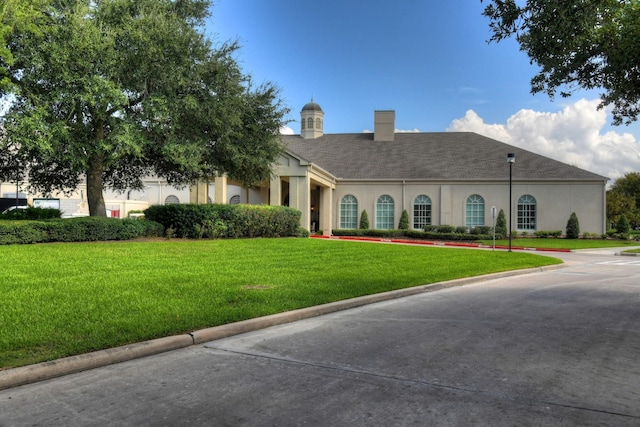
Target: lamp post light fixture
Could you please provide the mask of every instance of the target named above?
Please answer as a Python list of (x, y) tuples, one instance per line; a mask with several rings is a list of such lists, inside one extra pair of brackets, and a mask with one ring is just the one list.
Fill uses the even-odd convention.
[(509, 164), (509, 252), (512, 252), (512, 166), (515, 161), (515, 154), (510, 152), (507, 156), (507, 161)]

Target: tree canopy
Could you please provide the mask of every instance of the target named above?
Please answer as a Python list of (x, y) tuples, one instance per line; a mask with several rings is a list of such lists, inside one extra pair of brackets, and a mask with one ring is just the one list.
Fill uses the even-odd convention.
[(632, 228), (636, 228), (640, 227), (640, 173), (636, 172), (631, 172), (615, 180), (607, 194), (607, 216), (610, 222), (617, 223), (622, 215), (626, 216)]
[(514, 0), (489, 0), (483, 14), (490, 19), (491, 41), (497, 42), (513, 36), (532, 62), (540, 66), (540, 72), (530, 80), (532, 93), (545, 93), (553, 98), (559, 89), (561, 96), (568, 96), (580, 88), (602, 90), (600, 107), (613, 105), (613, 123), (617, 125), (624, 123), (628, 124), (638, 119), (640, 111), (640, 1), (633, 0), (528, 0), (523, 4)]
[(234, 57), (239, 47), (233, 41), (215, 48), (202, 30), (211, 5), (208, 0), (2, 0), (0, 26), (0, 79), (0, 96), (11, 99), (11, 106), (3, 121), (6, 133), (0, 145), (0, 179), (14, 179), (17, 170), (24, 170), (32, 189), (46, 194), (56, 191), (68, 192), (75, 189), (86, 179), (90, 215), (105, 215), (103, 191), (107, 186), (116, 190), (141, 189), (144, 176), (154, 175), (166, 178), (170, 184), (181, 186), (215, 174), (224, 174), (247, 185), (253, 185), (269, 178), (274, 163), (282, 150), (278, 134), (288, 110), (282, 105), (277, 87), (270, 83), (253, 85)]

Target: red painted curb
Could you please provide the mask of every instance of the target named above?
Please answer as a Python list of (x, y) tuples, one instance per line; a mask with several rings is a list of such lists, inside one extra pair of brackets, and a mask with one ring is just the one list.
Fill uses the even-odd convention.
[[(311, 238), (340, 240), (377, 242), (421, 245), (444, 246), (474, 248), (482, 248), (484, 249), (493, 248), (493, 246), (485, 245), (477, 243), (452, 242), (436, 241), (427, 241), (399, 239), (352, 236), (336, 236), (310, 235)], [(572, 250), (563, 248), (532, 248), (512, 246), (512, 250), (538, 251), (553, 252), (559, 252), (568, 253)], [(507, 246), (498, 245), (500, 246), (495, 246), (496, 249), (509, 249), (509, 247)]]

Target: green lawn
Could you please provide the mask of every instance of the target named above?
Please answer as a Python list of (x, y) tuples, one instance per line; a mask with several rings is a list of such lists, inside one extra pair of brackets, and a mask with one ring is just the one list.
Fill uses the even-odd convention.
[[(611, 240), (593, 239), (575, 239), (553, 238), (516, 238), (512, 240), (512, 246), (517, 247), (536, 248), (569, 249), (581, 249), (604, 248), (613, 247), (636, 246), (640, 246), (640, 242), (636, 241)], [(496, 246), (509, 246), (509, 239), (505, 240), (496, 240)], [(491, 246), (494, 242), (491, 240), (482, 240), (481, 243)]]
[(436, 248), (306, 239), (248, 239), (244, 240), (166, 240), (147, 242), (107, 242), (1, 246), (2, 276), (0, 287), (0, 368), (13, 367), (164, 336), (363, 295), (475, 275), (559, 263), (556, 259), (525, 253)]

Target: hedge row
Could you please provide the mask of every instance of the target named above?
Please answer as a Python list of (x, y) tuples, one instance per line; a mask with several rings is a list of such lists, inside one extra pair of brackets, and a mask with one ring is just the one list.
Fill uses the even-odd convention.
[(427, 232), (415, 230), (390, 230), (364, 229), (338, 229), (331, 232), (335, 236), (377, 237), (384, 238), (400, 238), (404, 237), (416, 239), (445, 241), (464, 241), (489, 240), (493, 238), (493, 235), (488, 234), (449, 232)]
[(25, 209), (14, 209), (0, 215), (0, 218), (4, 219), (13, 220), (42, 220), (49, 219), (60, 218), (62, 213), (59, 209), (47, 208), (38, 208), (30, 206)]
[(209, 204), (205, 205), (185, 204), (173, 204), (162, 206), (152, 206), (144, 211), (145, 218), (159, 223), (164, 226), (168, 237), (195, 238), (222, 238), (287, 237), (300, 235), (300, 211), (290, 208), (281, 206)]
[(71, 242), (117, 240), (125, 240), (140, 237), (148, 237), (163, 236), (164, 229), (161, 224), (152, 221), (144, 220), (106, 218), (102, 217), (80, 217), (82, 218), (57, 219), (42, 221), (0, 221), (0, 244), (23, 244), (57, 242)]

